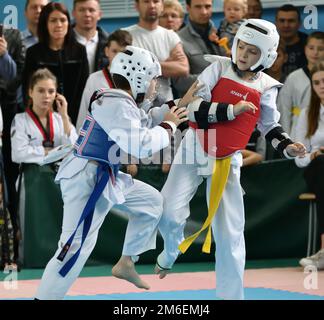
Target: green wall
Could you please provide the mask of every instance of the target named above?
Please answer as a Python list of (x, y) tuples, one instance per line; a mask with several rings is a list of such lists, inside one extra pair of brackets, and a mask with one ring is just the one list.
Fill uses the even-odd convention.
[[(251, 167), (243, 168), (241, 182), (242, 186), (245, 191), (246, 225), (245, 231), (247, 254), (247, 259), (261, 259), (294, 258), (305, 256), (307, 242), (308, 218), (308, 204), (298, 200), (298, 195), (306, 190), (302, 174), (302, 170), (296, 167), (292, 160), (273, 160)], [(32, 205), (31, 202), (39, 200), (36, 192), (30, 193), (26, 200), (26, 226), (29, 225), (25, 232), (25, 267), (44, 267), (55, 252), (61, 229), (62, 213), (61, 200), (57, 198), (58, 193), (51, 188), (41, 187), (42, 192), (51, 192), (50, 197), (53, 197), (49, 206), (44, 204)], [(127, 221), (116, 212), (111, 211), (107, 217), (100, 231), (97, 244), (90, 258), (90, 262), (112, 264), (117, 261), (122, 251), (123, 240), (126, 228)], [(204, 221), (207, 211), (205, 200), (205, 183), (203, 183), (191, 203), (191, 221), (198, 222)], [(138, 178), (149, 183), (160, 190), (167, 176), (162, 174), (159, 167), (140, 167)], [(201, 243), (195, 243), (186, 253), (179, 258), (179, 262), (191, 262), (214, 261), (214, 254), (209, 255), (201, 253)], [(144, 263), (154, 263), (157, 255), (162, 247), (162, 240), (159, 235), (157, 243), (158, 250), (143, 254), (140, 261)], [(31, 172), (31, 178), (34, 179), (35, 173)]]

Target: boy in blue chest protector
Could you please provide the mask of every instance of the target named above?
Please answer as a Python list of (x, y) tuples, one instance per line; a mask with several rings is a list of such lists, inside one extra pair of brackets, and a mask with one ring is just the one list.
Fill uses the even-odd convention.
[[(147, 113), (138, 106), (147, 96), (152, 97), (157, 79), (161, 74), (161, 67), (156, 57), (149, 51), (136, 47), (128, 46), (125, 51), (116, 55), (112, 62), (110, 71), (116, 88), (98, 91), (92, 98), (88, 114), (80, 131), (78, 140), (74, 146), (74, 151), (64, 158), (55, 180), (60, 183), (64, 204), (63, 225), (57, 251), (47, 265), (36, 295), (36, 299), (62, 299), (78, 276), (92, 251), (96, 243), (98, 232), (109, 210), (116, 204), (128, 214), (129, 219), (121, 258), (112, 270), (114, 276), (128, 281), (140, 288), (149, 289), (149, 285), (140, 278), (135, 269), (134, 264), (141, 253), (155, 248), (157, 225), (161, 217), (163, 200), (159, 192), (152, 187), (119, 171), (119, 154), (121, 150), (138, 158), (144, 158), (166, 147), (169, 143), (171, 134), (175, 132), (178, 125), (187, 120), (187, 110), (183, 107), (177, 107), (173, 101)], [(108, 250), (115, 243), (107, 243)]]

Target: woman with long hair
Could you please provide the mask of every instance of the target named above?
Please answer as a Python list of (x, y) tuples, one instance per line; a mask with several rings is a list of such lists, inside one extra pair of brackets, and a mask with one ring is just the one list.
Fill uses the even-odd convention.
[(39, 19), (38, 30), (39, 42), (29, 48), (26, 53), (26, 61), (23, 73), (23, 89), (25, 100), (28, 100), (28, 90), (30, 77), (35, 70), (42, 68), (47, 68), (56, 76), (58, 83), (58, 92), (66, 97), (68, 105), (68, 113), (71, 118), (73, 124), (76, 124), (78, 112), (83, 90), (89, 73), (89, 69), (86, 50), (84, 46), (76, 42), (72, 36), (72, 32), (69, 13), (63, 4), (55, 2), (51, 2), (43, 8)]
[[(19, 259), (26, 267), (36, 267), (46, 263), (52, 248), (56, 247), (56, 241), (52, 242), (43, 240), (54, 238), (60, 231), (59, 225), (62, 218), (63, 206), (59, 186), (53, 182), (56, 172), (55, 167), (51, 165), (44, 165), (44, 159), (53, 148), (63, 145), (69, 145), (74, 144), (78, 137), (75, 128), (71, 123), (67, 112), (68, 106), (65, 97), (57, 92), (57, 79), (48, 69), (39, 69), (30, 77), (28, 94), (30, 98), (30, 105), (24, 113), (16, 114), (11, 127), (12, 161), (20, 164), (21, 170), (18, 184), (19, 202), (19, 214), (22, 237), (22, 242), (20, 246)], [(47, 224), (51, 225), (50, 231), (43, 226)], [(58, 112), (53, 110), (54, 102)]]
[(324, 171), (324, 60), (320, 60), (311, 70), (311, 100), (308, 108), (302, 110), (297, 125), (297, 139), (303, 142), (306, 147), (308, 152), (304, 158), (296, 158), (295, 161), (298, 167), (305, 167), (304, 177), (310, 191), (316, 194), (316, 200), (319, 232), (321, 240), (321, 249), (314, 255), (301, 259), (300, 264), (305, 267), (310, 265), (314, 266), (318, 269), (324, 269), (324, 181), (323, 177)]

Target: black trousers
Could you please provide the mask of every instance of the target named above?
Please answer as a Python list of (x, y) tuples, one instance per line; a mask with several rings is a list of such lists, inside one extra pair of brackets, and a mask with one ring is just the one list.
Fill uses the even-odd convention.
[(10, 214), (14, 232), (15, 236), (14, 240), (15, 254), (15, 261), (18, 257), (18, 238), (20, 237), (19, 232), (19, 223), (17, 206), (18, 202), (18, 195), (16, 191), (15, 184), (19, 174), (19, 165), (12, 162), (11, 155), (11, 137), (10, 132), (11, 124), (17, 111), (17, 104), (3, 104), (2, 106), (3, 122), (2, 149), (4, 168), (5, 178), (7, 187), (8, 195), (8, 207)]
[(307, 185), (310, 191), (316, 194), (317, 213), (318, 223), (318, 230), (320, 234), (324, 234), (324, 154), (317, 157), (313, 160), (311, 162), (306, 168), (304, 172), (304, 177)]

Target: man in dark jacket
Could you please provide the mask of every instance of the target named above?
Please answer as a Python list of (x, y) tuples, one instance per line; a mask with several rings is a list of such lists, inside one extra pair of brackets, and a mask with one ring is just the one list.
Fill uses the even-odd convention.
[(298, 30), (301, 26), (301, 18), (300, 13), (298, 8), (290, 4), (285, 5), (277, 9), (276, 16), (276, 26), (281, 39), (284, 43), (286, 47), (286, 51), (288, 55), (288, 61), (283, 65), (282, 70), (285, 77), (286, 77), (292, 72), (307, 65), (307, 60), (304, 52), (307, 38), (307, 34), (304, 33)]
[(108, 65), (108, 60), (104, 53), (104, 49), (107, 42), (108, 34), (101, 28), (97, 24), (101, 17), (102, 13), (100, 8), (100, 4), (98, 0), (74, 0), (73, 5), (73, 11), (72, 13), (75, 20), (74, 30), (75, 38), (78, 42), (86, 47), (89, 65), (89, 69), (90, 73), (100, 70), (104, 67)]
[(225, 55), (225, 53), (215, 42), (211, 41), (209, 35), (216, 30), (211, 19), (212, 15), (213, 0), (186, 0), (188, 16), (189, 16), (187, 25), (178, 32), (183, 44), (184, 51), (189, 61), (190, 68), (189, 75), (185, 77), (173, 78), (173, 84), (177, 92), (179, 97), (182, 97), (194, 82), (197, 78), (197, 77), (210, 63), (205, 60), (203, 56), (206, 54), (221, 55)]

